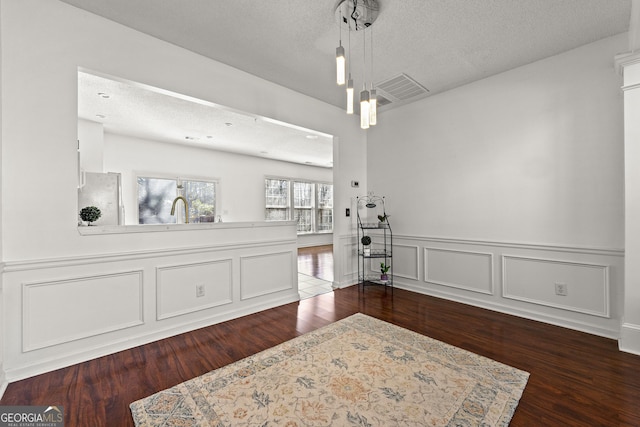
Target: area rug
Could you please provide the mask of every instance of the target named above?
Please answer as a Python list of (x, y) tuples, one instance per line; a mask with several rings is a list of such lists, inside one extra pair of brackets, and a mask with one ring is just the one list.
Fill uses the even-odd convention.
[(528, 373), (402, 328), (359, 313), (337, 322), (130, 404), (136, 426), (397, 426), (505, 426), (509, 424), (528, 379)]

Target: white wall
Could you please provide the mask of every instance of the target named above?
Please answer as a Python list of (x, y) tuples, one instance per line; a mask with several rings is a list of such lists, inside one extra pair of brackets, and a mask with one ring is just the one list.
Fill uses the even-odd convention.
[(83, 172), (95, 172), (100, 173), (104, 172), (104, 126), (100, 123), (79, 119), (78, 122), (78, 146), (81, 154), (80, 159), (80, 167)]
[[(256, 289), (256, 272), (263, 260), (273, 257), (284, 264), (295, 251), (296, 239), (273, 228), (262, 227), (260, 232), (223, 228), (136, 233), (80, 234), (77, 228), (77, 75), (78, 67), (139, 82), (336, 136), (334, 143), (334, 204), (339, 213), (349, 206), (355, 193), (349, 186), (349, 180), (358, 179), (366, 189), (366, 155), (365, 134), (358, 127), (357, 118), (348, 116), (340, 109), (263, 80), (55, 0), (0, 1), (2, 148), (2, 254), (3, 268), (2, 307), (12, 309), (4, 314), (2, 365), (10, 381), (111, 352), (174, 333), (297, 299), (293, 282), (285, 290), (265, 281), (263, 289)], [(199, 310), (194, 302), (190, 313), (167, 318), (157, 315), (162, 307), (155, 304), (165, 288), (172, 292), (176, 283), (164, 287), (159, 272), (173, 267), (215, 263), (230, 262), (233, 303)], [(44, 300), (47, 289), (66, 289), (65, 307), (83, 307), (86, 301), (99, 301), (103, 294), (89, 291), (100, 289), (104, 279), (115, 288), (123, 286), (132, 294), (141, 291), (141, 303), (125, 314), (118, 308), (118, 297), (110, 294), (100, 312), (102, 317), (85, 322), (86, 310), (63, 310), (75, 329), (65, 336), (63, 331), (57, 331), (58, 341), (25, 348), (22, 344), (43, 335), (37, 329), (35, 337), (26, 326), (42, 324), (43, 316), (51, 316), (51, 325), (65, 326), (52, 306), (45, 314), (33, 310), (30, 290), (38, 302)], [(344, 239), (350, 232), (351, 223), (336, 214), (334, 240)], [(205, 276), (210, 269), (193, 267), (194, 279), (213, 286)], [(338, 268), (337, 281), (350, 279)], [(110, 319), (103, 315), (110, 310), (118, 315)], [(75, 285), (82, 286), (82, 293), (74, 293)], [(186, 289), (185, 298), (192, 297), (192, 289)], [(240, 272), (251, 281), (243, 284)], [(290, 279), (295, 281), (295, 262)], [(77, 330), (86, 324), (90, 330)], [(129, 320), (135, 314), (138, 323)]]
[[(334, 149), (334, 184), (336, 209), (343, 212), (350, 202), (349, 180), (355, 177), (365, 183), (365, 135), (358, 127), (357, 118), (346, 116), (342, 110), (271, 83), (57, 1), (28, 0), (17, 2), (2, 2), (3, 67), (3, 172), (7, 182), (20, 182), (20, 186), (4, 184), (3, 227), (4, 260), (20, 260), (45, 258), (149, 248), (175, 244), (197, 244), (192, 238), (157, 236), (103, 236), (100, 242), (80, 236), (76, 230), (76, 213), (77, 68), (81, 67), (147, 84), (251, 113), (335, 135), (340, 141)], [(42, 220), (42, 211), (27, 203), (24, 195), (37, 196), (38, 206), (45, 206), (47, 221)], [(336, 216), (337, 234), (349, 233), (350, 225), (340, 216)]]
[(163, 176), (209, 178), (218, 180), (218, 206), (217, 215), (221, 215), (224, 222), (255, 221), (264, 221), (264, 179), (268, 176), (273, 176), (311, 180), (322, 182), (333, 182), (333, 169), (309, 166), (200, 148), (176, 145), (127, 136), (105, 133), (105, 172), (122, 172), (123, 197), (125, 205), (126, 224), (137, 224), (137, 189), (136, 174), (158, 174)]
[[(385, 196), (398, 247), (395, 253), (411, 260), (395, 258), (398, 285), (414, 289), (612, 336), (618, 335), (621, 314), (624, 234), (624, 181), (621, 77), (615, 73), (612, 57), (625, 49), (626, 35), (619, 35), (422, 100), (387, 112), (368, 134), (368, 189)], [(457, 273), (475, 267), (476, 255), (491, 254), (482, 261), (482, 278), (471, 284)], [(522, 275), (510, 255), (527, 256), (529, 273), (539, 276), (532, 282)], [(441, 261), (451, 263), (447, 271), (435, 271), (432, 261), (444, 255), (436, 249), (454, 249)], [(583, 263), (608, 266), (607, 274), (583, 280), (583, 273), (594, 271)], [(555, 281), (568, 281), (569, 296), (555, 296)], [(557, 262), (568, 270), (567, 275), (556, 270)], [(594, 304), (599, 315), (590, 315)]]

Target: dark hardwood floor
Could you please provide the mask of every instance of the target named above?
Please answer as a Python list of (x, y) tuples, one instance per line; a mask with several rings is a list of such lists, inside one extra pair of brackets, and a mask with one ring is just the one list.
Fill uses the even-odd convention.
[(333, 260), (333, 245), (320, 245), (322, 246), (307, 247), (298, 249), (298, 272), (310, 276), (319, 278), (328, 281), (333, 281), (333, 271), (334, 267)]
[(640, 426), (640, 357), (618, 351), (616, 341), (397, 289), (393, 293), (380, 287), (366, 287), (363, 297), (354, 286), (156, 342), (10, 384), (0, 404), (5, 405), (62, 405), (65, 412), (65, 426), (132, 426), (132, 420), (128, 405), (136, 400), (245, 357), (358, 312), (373, 316), (529, 372), (531, 376), (510, 426)]

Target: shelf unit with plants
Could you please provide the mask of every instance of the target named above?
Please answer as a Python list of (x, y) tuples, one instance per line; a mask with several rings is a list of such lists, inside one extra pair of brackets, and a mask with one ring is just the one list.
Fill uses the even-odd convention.
[(357, 197), (357, 243), (358, 265), (358, 285), (362, 290), (369, 285), (381, 285), (393, 289), (393, 234), (385, 206), (385, 197), (370, 195)]

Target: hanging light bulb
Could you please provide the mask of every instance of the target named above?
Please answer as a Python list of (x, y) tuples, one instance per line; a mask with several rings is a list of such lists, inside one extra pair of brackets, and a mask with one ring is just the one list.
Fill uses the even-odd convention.
[[(345, 51), (342, 45), (341, 33), (342, 27), (342, 22), (338, 23), (339, 29), (339, 45), (336, 49), (336, 68), (337, 84), (341, 86), (345, 84), (346, 72), (346, 66)], [(340, 20), (342, 21), (342, 16)]]
[(370, 124), (370, 102), (369, 104), (370, 94), (366, 89), (367, 86), (363, 85), (363, 89), (360, 93), (360, 105), (361, 127), (363, 129), (368, 129)]
[(347, 96), (347, 114), (353, 114), (354, 94), (353, 81), (350, 74), (349, 73), (349, 78), (347, 82), (347, 88), (346, 86)]
[(360, 93), (360, 114), (361, 122), (360, 124), (362, 129), (369, 129), (369, 124), (370, 115), (369, 102), (370, 94), (366, 88), (366, 34), (364, 30), (363, 31), (363, 89)]
[(371, 86), (369, 102), (369, 123), (372, 127), (373, 126), (377, 124), (377, 96), (376, 89), (373, 88), (373, 84), (372, 82)]
[(346, 67), (345, 52), (344, 48), (341, 44), (336, 49), (336, 59), (337, 85), (345, 85)]

